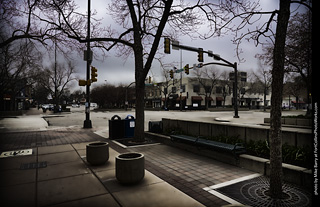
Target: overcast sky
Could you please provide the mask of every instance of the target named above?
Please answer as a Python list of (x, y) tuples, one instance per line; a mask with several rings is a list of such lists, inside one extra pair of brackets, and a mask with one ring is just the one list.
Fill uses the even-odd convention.
[[(239, 62), (238, 69), (244, 71), (256, 70), (258, 66), (258, 61), (255, 57), (256, 53), (261, 53), (261, 46), (256, 47), (253, 42), (242, 41), (241, 48), (243, 52), (240, 57), (245, 61), (240, 63), (236, 55), (236, 46), (232, 42), (232, 35), (226, 35), (221, 37), (216, 37), (205, 40), (192, 40), (187, 36), (180, 36), (179, 39), (180, 44), (186, 45), (198, 48), (202, 48), (206, 51), (211, 50), (225, 59), (231, 62)], [(107, 53), (108, 57), (103, 60), (93, 60), (92, 65), (98, 69), (98, 82), (94, 83), (94, 85), (99, 85), (107, 83), (112, 84), (119, 84), (121, 83), (127, 85), (134, 81), (134, 61), (132, 57), (125, 60), (122, 58), (117, 58), (114, 50)], [(106, 14), (108, 3), (104, 0), (91, 0), (91, 9), (97, 11), (97, 17), (102, 17), (104, 26), (113, 25), (111, 17)], [(83, 55), (75, 54), (75, 64), (78, 71), (78, 75), (81, 79), (85, 79), (86, 63), (83, 59)], [(197, 53), (183, 50), (182, 53), (182, 67), (186, 64), (193, 65), (194, 63), (198, 63), (197, 58)], [(180, 68), (180, 50), (171, 50), (171, 54), (166, 54), (163, 63), (169, 63), (176, 62), (175, 67)], [(149, 74), (153, 76), (154, 81), (162, 81), (163, 77), (161, 68), (157, 60), (154, 60), (151, 70)], [(263, 11), (272, 11), (278, 8), (279, 0), (260, 0), (260, 4)], [(86, 12), (87, 8), (87, 0), (76, 1), (79, 5), (79, 11)], [(213, 62), (213, 58), (209, 58), (205, 53), (204, 58), (204, 62)], [(269, 16), (261, 17), (261, 23), (266, 22)], [(221, 67), (221, 68), (232, 72), (231, 68)], [(164, 44), (163, 37), (159, 43)], [(77, 86), (73, 89), (78, 89), (82, 87)], [(114, 25), (116, 29), (120, 26)], [(82, 88), (83, 92), (85, 90), (83, 86)], [(95, 54), (100, 57), (99, 53)]]

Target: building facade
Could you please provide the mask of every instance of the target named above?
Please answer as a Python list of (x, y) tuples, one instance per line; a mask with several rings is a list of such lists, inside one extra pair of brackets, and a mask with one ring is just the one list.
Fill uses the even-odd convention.
[[(146, 86), (146, 107), (159, 108), (159, 107), (171, 109), (194, 110), (201, 110), (220, 107), (232, 107), (234, 104), (233, 80), (215, 80), (193, 77), (185, 77), (181, 79), (158, 83)], [(264, 104), (264, 93), (253, 89), (250, 83), (246, 82), (246, 78), (240, 76), (238, 84), (238, 103), (239, 107), (249, 107), (250, 109), (259, 108), (263, 108)], [(270, 106), (270, 93), (267, 93), (266, 98), (266, 106)]]

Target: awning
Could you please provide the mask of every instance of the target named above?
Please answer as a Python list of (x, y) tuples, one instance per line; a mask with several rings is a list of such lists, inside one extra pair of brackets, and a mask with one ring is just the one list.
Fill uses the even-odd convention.
[(213, 101), (213, 98), (211, 97), (206, 97), (205, 99), (208, 101)]
[(192, 96), (191, 99), (192, 97), (192, 101), (201, 101), (204, 99), (200, 96)]
[[(305, 104), (305, 102), (303, 101), (299, 101), (298, 100), (298, 104)], [(296, 101), (290, 101), (293, 103), (297, 103)]]
[[(182, 101), (186, 100), (186, 96), (183, 96), (181, 97)], [(180, 96), (175, 100), (180, 101)]]
[(216, 97), (216, 101), (224, 101), (223, 97)]

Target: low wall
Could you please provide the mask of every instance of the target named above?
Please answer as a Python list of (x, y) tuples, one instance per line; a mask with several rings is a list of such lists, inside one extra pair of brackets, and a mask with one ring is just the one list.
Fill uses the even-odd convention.
[[(228, 136), (237, 136), (245, 142), (249, 142), (250, 140), (257, 141), (262, 140), (260, 141), (269, 140), (270, 136), (270, 126), (252, 126), (238, 125), (222, 123), (208, 123), (191, 121), (171, 119), (162, 118), (163, 130), (165, 132), (170, 132), (175, 129), (180, 129), (184, 133), (189, 135), (198, 136), (203, 136), (208, 137), (221, 135)], [(313, 142), (312, 133), (301, 132), (297, 131), (290, 131), (282, 130), (282, 142), (294, 146), (298, 147), (309, 146), (312, 150)]]
[[(175, 147), (197, 154), (204, 156), (226, 163), (233, 165), (259, 173), (263, 175), (270, 176), (270, 163), (269, 159), (266, 159), (250, 155), (244, 154), (240, 155), (237, 159), (230, 153), (222, 153), (217, 151), (206, 149), (200, 149), (190, 144), (179, 142), (175, 142), (171, 141), (170, 137), (163, 135), (149, 132), (145, 132), (146, 136), (154, 139), (159, 142), (170, 146)], [(312, 170), (305, 168), (288, 164), (283, 163), (283, 177), (285, 181), (310, 188), (313, 184), (313, 177)]]
[[(310, 127), (311, 129), (312, 125), (312, 121), (311, 119), (307, 119), (291, 118), (281, 118), (281, 121), (283, 125), (292, 125), (297, 126)], [(270, 118), (264, 118), (264, 123), (270, 123)]]

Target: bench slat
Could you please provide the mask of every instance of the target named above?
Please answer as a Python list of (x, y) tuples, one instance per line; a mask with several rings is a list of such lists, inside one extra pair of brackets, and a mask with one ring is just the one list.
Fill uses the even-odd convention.
[(189, 142), (193, 142), (193, 143), (197, 144), (214, 148), (232, 152), (236, 154), (242, 154), (246, 152), (246, 151), (245, 147), (241, 146), (237, 145), (239, 144), (234, 145), (220, 142), (203, 139), (185, 135), (170, 135), (171, 139), (174, 140), (181, 140)]

